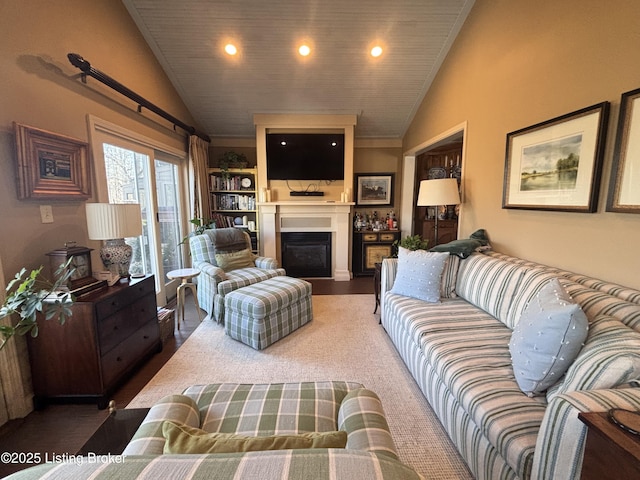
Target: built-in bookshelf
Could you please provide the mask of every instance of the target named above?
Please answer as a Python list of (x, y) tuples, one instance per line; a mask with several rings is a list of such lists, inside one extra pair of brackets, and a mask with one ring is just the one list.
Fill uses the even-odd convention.
[(259, 250), (259, 217), (257, 213), (256, 183), (257, 177), (257, 170), (253, 168), (238, 169), (234, 168), (224, 171), (218, 168), (210, 168), (209, 173), (209, 184), (211, 195), (211, 220), (215, 221), (217, 228), (232, 227), (244, 229), (250, 235), (252, 243), (252, 249), (256, 254)]

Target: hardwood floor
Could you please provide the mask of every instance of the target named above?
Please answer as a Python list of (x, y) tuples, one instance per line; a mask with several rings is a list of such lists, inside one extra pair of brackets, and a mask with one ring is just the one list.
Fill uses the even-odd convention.
[(356, 277), (348, 282), (338, 282), (331, 280), (325, 280), (311, 279), (313, 295), (328, 295), (361, 294), (374, 294), (373, 276), (364, 276), (362, 277)]
[[(50, 459), (52, 454), (64, 454), (75, 455), (108, 416), (109, 410), (98, 410), (95, 404), (64, 404), (60, 405), (49, 405), (43, 409), (33, 412), (23, 419), (12, 420), (0, 428), (0, 452), (20, 452), (39, 453), (43, 459), (47, 454)], [(124, 408), (171, 357), (199, 325), (197, 313), (191, 299), (187, 298), (185, 316), (187, 321), (181, 322), (181, 330), (174, 332), (174, 336), (164, 344), (162, 352), (154, 355), (117, 390), (112, 397), (117, 408)], [(375, 306), (373, 296), (374, 289), (372, 277), (357, 277), (348, 282), (337, 282), (330, 280), (311, 280), (314, 295), (365, 294), (371, 294), (371, 309)], [(30, 466), (29, 464), (10, 464), (0, 463), (0, 478)]]

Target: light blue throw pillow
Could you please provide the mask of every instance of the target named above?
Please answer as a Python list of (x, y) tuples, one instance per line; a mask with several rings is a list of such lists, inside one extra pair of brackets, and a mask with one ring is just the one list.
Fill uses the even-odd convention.
[(521, 390), (529, 396), (543, 395), (546, 390), (557, 382), (567, 370), (579, 353), (587, 336), (588, 330), (588, 320), (580, 306), (574, 303), (557, 279), (551, 279), (538, 293), (527, 306), (513, 332), (509, 346), (516, 380)]
[(440, 289), (442, 273), (444, 268), (445, 262), (449, 256), (449, 253), (443, 252), (428, 252), (424, 250), (418, 250), (412, 251), (399, 246), (398, 259), (398, 268), (394, 283), (390, 293), (402, 295), (422, 300), (431, 303), (438, 303), (440, 300)]

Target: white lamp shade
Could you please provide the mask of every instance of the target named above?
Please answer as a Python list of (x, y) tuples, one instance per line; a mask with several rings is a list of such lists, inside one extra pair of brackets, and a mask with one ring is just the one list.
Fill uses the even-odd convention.
[(457, 180), (454, 178), (445, 178), (443, 179), (422, 180), (420, 184), (417, 206), (429, 206), (452, 205), (456, 205), (461, 203), (459, 193)]
[(86, 203), (86, 208), (88, 232), (89, 239), (96, 240), (106, 240), (132, 237), (136, 237), (142, 234), (142, 226), (140, 204), (134, 204)]

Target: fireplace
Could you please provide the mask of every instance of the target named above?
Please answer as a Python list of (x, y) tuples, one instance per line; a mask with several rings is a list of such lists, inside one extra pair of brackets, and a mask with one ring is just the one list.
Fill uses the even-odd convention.
[(350, 233), (352, 228), (350, 211), (353, 204), (314, 200), (294, 201), (283, 201), (267, 202), (259, 204), (260, 222), (260, 247), (262, 256), (277, 258), (283, 266), (282, 234), (289, 233), (320, 233), (331, 239), (331, 246), (326, 255), (331, 257), (326, 266), (331, 268), (331, 274), (327, 278), (331, 278), (336, 281), (347, 281), (351, 280), (350, 263)]
[(331, 232), (282, 232), (280, 237), (281, 241), (282, 265), (285, 269), (288, 275), (294, 277), (331, 277), (332, 273)]

